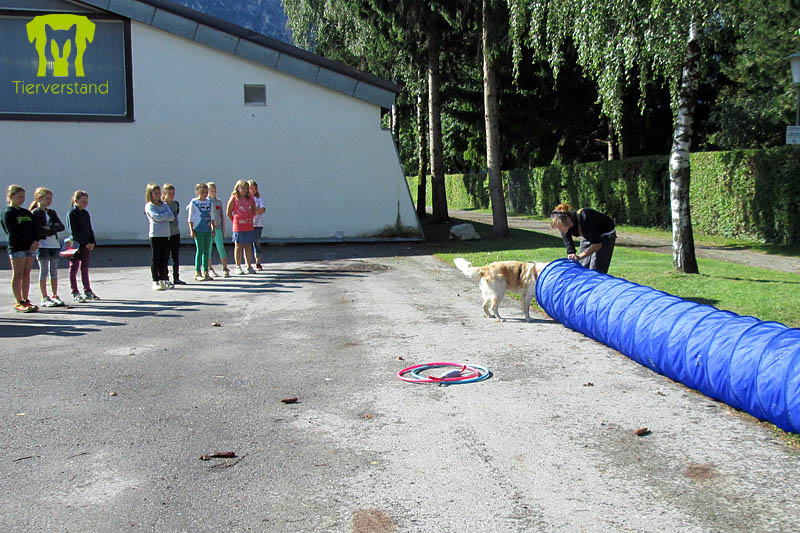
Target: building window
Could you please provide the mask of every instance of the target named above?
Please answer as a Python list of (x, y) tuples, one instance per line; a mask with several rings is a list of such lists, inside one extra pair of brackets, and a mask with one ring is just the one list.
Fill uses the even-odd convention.
[(244, 84), (244, 102), (245, 106), (266, 106), (266, 89), (265, 85), (258, 85)]

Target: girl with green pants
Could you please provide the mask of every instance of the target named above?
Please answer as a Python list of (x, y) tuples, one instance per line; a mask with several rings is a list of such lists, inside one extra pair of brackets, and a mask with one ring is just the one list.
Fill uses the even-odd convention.
[(189, 221), (190, 233), (196, 242), (195, 275), (195, 281), (210, 281), (214, 279), (209, 276), (209, 265), (213, 240), (215, 233), (215, 226), (212, 214), (212, 204), (208, 197), (208, 186), (203, 183), (198, 183), (195, 188), (197, 196), (186, 206), (189, 213)]

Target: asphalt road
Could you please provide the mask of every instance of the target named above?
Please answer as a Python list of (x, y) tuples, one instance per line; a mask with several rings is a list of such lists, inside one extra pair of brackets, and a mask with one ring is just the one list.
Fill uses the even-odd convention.
[[(523, 323), (517, 301), (506, 299), (502, 325), (482, 317), (478, 285), (412, 245), (267, 247), (271, 261), (260, 274), (189, 285), (169, 292), (151, 292), (145, 266), (108, 266), (92, 270), (93, 285), (103, 301), (29, 315), (13, 313), (8, 271), (0, 272), (0, 416), (0, 531), (206, 531), (335, 532), (640, 531), (796, 531), (800, 507), (800, 456), (756, 421), (647, 370), (618, 353), (537, 314), (533, 323)], [(394, 376), (403, 366), (442, 359), (488, 365), (494, 377), (482, 383), (444, 387), (403, 383)], [(234, 450), (238, 458), (201, 461), (199, 455)], [(641, 438), (633, 433), (643, 425), (653, 432)], [(286, 397), (299, 397), (298, 404), (280, 403)]]

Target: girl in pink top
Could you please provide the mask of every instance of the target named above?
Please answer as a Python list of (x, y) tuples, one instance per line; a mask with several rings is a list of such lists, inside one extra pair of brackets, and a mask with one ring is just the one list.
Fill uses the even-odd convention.
[(244, 274), (241, 264), (243, 252), (247, 266), (247, 273), (254, 274), (256, 273), (252, 266), (252, 244), (255, 238), (253, 219), (255, 215), (255, 203), (249, 192), (249, 183), (244, 180), (238, 180), (227, 205), (227, 215), (233, 224), (233, 241), (235, 245), (235, 259), (238, 275)]

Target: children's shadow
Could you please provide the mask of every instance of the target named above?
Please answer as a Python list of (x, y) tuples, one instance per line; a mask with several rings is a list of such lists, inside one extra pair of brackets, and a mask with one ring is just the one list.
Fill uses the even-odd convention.
[(72, 321), (43, 319), (41, 314), (36, 320), (0, 318), (0, 338), (26, 338), (41, 335), (48, 335), (66, 337), (78, 336), (100, 331), (100, 327), (124, 325), (120, 323), (101, 320), (81, 320), (80, 322)]

